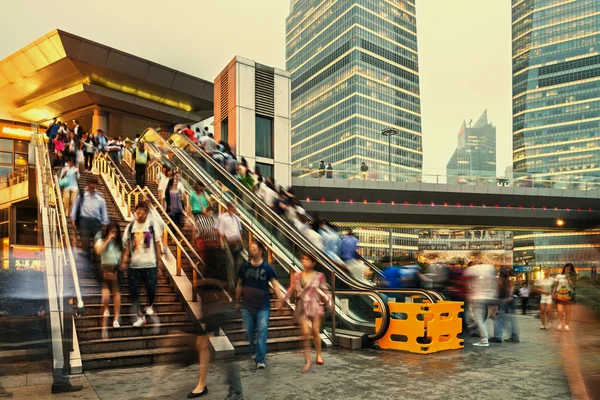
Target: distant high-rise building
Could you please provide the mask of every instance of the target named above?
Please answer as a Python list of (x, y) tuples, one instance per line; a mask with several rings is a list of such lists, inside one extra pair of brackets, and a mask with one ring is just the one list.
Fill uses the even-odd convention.
[(556, 1), (542, 0), (512, 0), (512, 62), (513, 84), (513, 162), (515, 179), (534, 176), (544, 180), (571, 182), (570, 185), (556, 182), (548, 184), (560, 188), (567, 186), (578, 188), (577, 182), (595, 181), (600, 178), (600, 56), (600, 2), (596, 0)]
[[(513, 85), (513, 169), (515, 184), (540, 187), (582, 189), (588, 188), (589, 182), (600, 182), (600, 18), (600, 2), (596, 0), (512, 0), (512, 63)], [(596, 232), (558, 233), (534, 233), (523, 232), (515, 236), (515, 262), (558, 269), (567, 262), (573, 262), (577, 268), (595, 268), (598, 264), (598, 249), (600, 245), (600, 235)]]
[(447, 177), (448, 183), (483, 183), (496, 184), (496, 127), (487, 121), (487, 109), (473, 126), (468, 126), (464, 120), (458, 134), (458, 142), (457, 147), (447, 165)]
[(305, 169), (318, 166), (321, 161), (332, 163), (334, 170), (347, 171), (343, 174), (336, 173), (335, 178), (353, 178), (359, 176), (361, 162), (366, 162), (370, 174), (377, 174), (380, 179), (388, 178), (388, 138), (382, 135), (382, 130), (392, 127), (399, 132), (391, 138), (392, 180), (404, 180), (403, 174), (419, 177), (422, 169), (421, 106), (420, 99), (416, 15), (414, 0), (375, 1), (369, 0), (292, 0), (290, 14), (287, 19), (287, 34), (286, 38), (287, 68), (292, 77), (292, 165), (297, 176)]

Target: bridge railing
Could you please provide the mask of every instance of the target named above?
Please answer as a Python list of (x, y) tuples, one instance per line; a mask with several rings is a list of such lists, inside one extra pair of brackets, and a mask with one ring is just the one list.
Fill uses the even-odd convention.
[(521, 174), (511, 177), (496, 177), (493, 173), (488, 174), (482, 173), (478, 175), (450, 175), (445, 173), (431, 172), (391, 172), (387, 169), (372, 169), (362, 170), (360, 165), (355, 169), (331, 169), (315, 167), (309, 168), (294, 168), (291, 175), (295, 178), (306, 178), (348, 180), (379, 181), (405, 182), (412, 183), (428, 183), (470, 185), (505, 186), (541, 188), (578, 190), (600, 190), (600, 178), (575, 177), (571, 179), (564, 176), (552, 177)]

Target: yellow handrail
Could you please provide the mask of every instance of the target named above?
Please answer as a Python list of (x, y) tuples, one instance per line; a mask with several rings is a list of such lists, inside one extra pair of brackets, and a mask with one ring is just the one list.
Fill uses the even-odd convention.
[[(192, 270), (192, 281), (193, 287), (196, 287), (198, 282), (198, 275), (201, 279), (205, 279), (198, 267), (206, 267), (200, 256), (178, 227), (173, 222), (167, 213), (151, 191), (147, 188), (142, 188), (138, 186), (132, 189), (128, 190), (131, 186), (110, 157), (102, 154), (96, 157), (94, 161), (97, 171), (101, 174), (107, 175), (109, 180), (108, 184), (113, 185), (119, 194), (127, 210), (127, 217), (131, 217), (131, 211), (134, 206), (138, 204), (140, 196), (150, 200), (150, 204), (161, 216), (165, 222), (165, 233), (164, 244), (167, 245), (169, 236), (177, 244), (176, 265), (176, 275), (181, 277), (181, 263), (182, 255), (189, 260)], [(197, 293), (193, 289), (192, 301), (197, 301)], [(188, 251), (199, 261), (194, 262), (188, 253)], [(183, 248), (184, 244), (187, 248), (187, 250)]]

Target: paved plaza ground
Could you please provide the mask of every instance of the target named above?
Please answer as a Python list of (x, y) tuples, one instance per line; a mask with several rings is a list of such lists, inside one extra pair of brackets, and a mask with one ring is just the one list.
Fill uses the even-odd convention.
[[(518, 316), (521, 328), (522, 342), (518, 344), (491, 344), (491, 348), (473, 348), (474, 338), (467, 338), (465, 349), (428, 355), (420, 355), (391, 351), (328, 349), (325, 355), (325, 366), (315, 366), (307, 375), (300, 372), (303, 360), (299, 351), (269, 355), (267, 369), (257, 371), (249, 357), (235, 359), (241, 370), (246, 400), (305, 399), (491, 399), (547, 399), (598, 398), (600, 392), (587, 392), (584, 385), (600, 378), (600, 342), (596, 328), (597, 322), (574, 321), (571, 332), (539, 331), (539, 320), (531, 316)], [(185, 399), (188, 392), (197, 384), (198, 366), (181, 367), (173, 365), (94, 371), (73, 377), (72, 383), (84, 385), (84, 390), (78, 393), (54, 396), (50, 394), (51, 376), (47, 373), (14, 366), (12, 374), (0, 378), (0, 383), (18, 399), (108, 399), (112, 400), (139, 399)], [(225, 399), (227, 392), (223, 362), (218, 362), (211, 366), (208, 382), (209, 394), (205, 399)]]

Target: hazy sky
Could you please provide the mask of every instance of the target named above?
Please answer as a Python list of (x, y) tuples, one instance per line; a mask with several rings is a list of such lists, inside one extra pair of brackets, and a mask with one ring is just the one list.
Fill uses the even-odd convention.
[[(60, 29), (211, 81), (236, 54), (269, 65), (285, 69), (285, 19), (289, 11), (289, 0), (105, 0), (98, 2), (63, 0), (31, 0), (20, 2), (13, 0), (0, 0), (4, 17), (0, 29), (0, 60), (55, 28)], [(463, 119), (476, 119), (487, 107), (489, 119), (497, 126), (498, 170), (502, 174), (511, 161), (511, 57), (510, 0), (417, 0), (417, 8), (424, 151), (424, 166), (427, 171), (443, 172), (456, 144), (456, 136)]]

